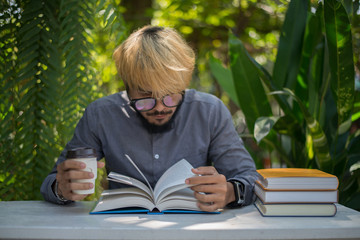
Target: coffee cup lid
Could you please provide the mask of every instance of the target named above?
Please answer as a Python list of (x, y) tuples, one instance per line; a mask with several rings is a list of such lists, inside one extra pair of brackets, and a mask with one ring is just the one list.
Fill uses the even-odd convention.
[(73, 158), (93, 157), (96, 157), (96, 153), (95, 149), (89, 148), (74, 148), (76, 149), (71, 149), (67, 151), (66, 158), (70, 159)]

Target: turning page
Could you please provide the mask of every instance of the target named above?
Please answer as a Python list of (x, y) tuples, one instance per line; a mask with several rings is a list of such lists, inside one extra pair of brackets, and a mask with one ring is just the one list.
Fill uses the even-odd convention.
[(184, 183), (186, 179), (195, 176), (197, 176), (193, 173), (192, 173), (191, 169), (193, 169), (192, 165), (187, 161), (184, 159), (182, 159), (167, 170), (161, 177), (158, 181), (155, 187), (154, 192), (155, 200), (157, 201), (161, 199), (160, 195), (165, 196), (172, 192), (185, 188), (190, 186)]
[(128, 185), (136, 187), (142, 190), (148, 194), (152, 199), (153, 197), (153, 193), (152, 189), (149, 189), (145, 184), (138, 180), (134, 178), (130, 177), (120, 174), (114, 172), (110, 172), (107, 179), (111, 181), (112, 181)]

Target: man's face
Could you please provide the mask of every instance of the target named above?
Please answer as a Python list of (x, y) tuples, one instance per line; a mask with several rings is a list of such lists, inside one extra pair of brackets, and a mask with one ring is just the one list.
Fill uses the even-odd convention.
[[(158, 126), (161, 126), (167, 123), (171, 119), (177, 108), (178, 107), (168, 107), (164, 105), (161, 98), (158, 98), (154, 107), (154, 108), (148, 111), (139, 111), (142, 116), (151, 124)], [(130, 89), (129, 93), (131, 100), (134, 100), (146, 98), (151, 98), (152, 96), (151, 92), (139, 91), (131, 91)]]

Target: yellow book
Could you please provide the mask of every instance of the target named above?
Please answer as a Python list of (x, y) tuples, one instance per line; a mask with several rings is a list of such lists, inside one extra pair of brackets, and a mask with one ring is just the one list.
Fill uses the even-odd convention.
[(272, 168), (270, 169), (261, 169), (257, 170), (260, 176), (257, 182), (264, 190), (315, 190), (320, 190), (324, 191), (335, 190), (338, 188), (339, 183), (338, 178), (334, 175), (327, 173), (317, 169), (290, 168)]

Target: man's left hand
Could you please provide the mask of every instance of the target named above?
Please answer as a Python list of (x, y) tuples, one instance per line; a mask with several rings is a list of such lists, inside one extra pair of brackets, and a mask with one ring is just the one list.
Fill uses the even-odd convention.
[(215, 168), (211, 166), (201, 167), (192, 170), (193, 174), (200, 175), (190, 178), (186, 179), (185, 183), (191, 185), (195, 185), (190, 188), (194, 191), (195, 198), (198, 200), (198, 206), (201, 210), (210, 212), (215, 211), (224, 207), (229, 203), (235, 201), (235, 196), (233, 186), (231, 183), (226, 181), (226, 177), (223, 175), (218, 173)]

